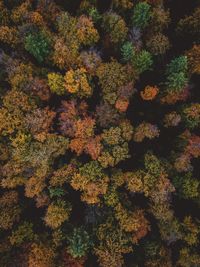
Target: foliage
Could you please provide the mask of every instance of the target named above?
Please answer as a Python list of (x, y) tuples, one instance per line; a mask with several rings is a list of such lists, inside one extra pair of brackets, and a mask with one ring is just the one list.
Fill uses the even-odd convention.
[(161, 32), (167, 28), (170, 22), (171, 18), (170, 19), (170, 14), (169, 9), (164, 8), (162, 5), (155, 5), (152, 9), (151, 18), (150, 22), (149, 29), (150, 30), (153, 32), (157, 33)]
[(165, 127), (169, 127), (176, 126), (181, 122), (181, 117), (177, 112), (173, 111), (165, 115), (164, 122)]
[(113, 5), (117, 8), (129, 9), (132, 8), (133, 4), (130, 0), (114, 0), (113, 3)]
[(68, 250), (69, 254), (71, 254), (73, 258), (80, 258), (86, 255), (90, 247), (91, 243), (90, 238), (88, 234), (84, 229), (78, 228), (74, 228), (72, 233), (70, 237), (68, 239)]
[(16, 246), (20, 246), (23, 243), (27, 241), (33, 241), (35, 239), (35, 235), (32, 228), (33, 228), (33, 224), (32, 223), (24, 222), (23, 224), (19, 225), (17, 229), (14, 231), (12, 233), (9, 239), (11, 244)]
[(81, 97), (89, 97), (92, 93), (92, 89), (88, 81), (85, 68), (81, 68), (74, 71), (75, 70), (70, 70), (66, 73), (64, 78), (65, 80), (65, 87), (68, 92), (72, 94), (76, 94)]
[(15, 28), (6, 26), (0, 26), (0, 41), (13, 47), (15, 47), (19, 42), (19, 38), (17, 30)]
[(199, 1), (182, 1), (181, 11), (177, 1), (151, 0), (140, 1), (124, 0), (101, 1), (95, 0), (70, 1), (50, 0), (0, 0), (0, 267), (82, 267), (86, 266), (115, 267), (199, 267), (199, 236), (200, 232), (199, 215), (200, 200), (199, 169), (200, 145), (199, 127), (200, 123), (199, 83), (200, 65), (200, 8)]
[(168, 37), (163, 34), (159, 33), (158, 33), (154, 35), (149, 39), (147, 41), (147, 47), (152, 54), (155, 55), (161, 55), (165, 54), (170, 47), (170, 45)]
[(0, 215), (0, 228), (1, 230), (4, 229), (6, 230), (12, 228), (13, 224), (19, 221), (19, 217), (21, 212), (20, 206), (18, 204), (18, 196), (17, 192), (13, 191), (8, 191), (1, 196), (0, 201), (0, 208), (1, 206)]
[(87, 51), (82, 51), (80, 55), (80, 58), (87, 71), (91, 74), (95, 74), (97, 69), (100, 64), (102, 60), (101, 59), (100, 53), (98, 52), (94, 49), (91, 49)]
[(193, 38), (196, 37), (198, 41), (200, 36), (199, 34), (200, 32), (199, 33), (200, 18), (199, 20), (200, 9), (198, 6), (189, 16), (185, 16), (185, 17), (180, 19), (177, 25), (177, 32), (181, 35), (189, 34), (188, 35)]
[(112, 60), (111, 62), (107, 63), (102, 63), (97, 70), (97, 75), (99, 79), (99, 83), (102, 89), (103, 97), (109, 104), (113, 105), (117, 99), (118, 94), (118, 90), (128, 82), (131, 77), (129, 77), (129, 73), (127, 71), (126, 66), (124, 66), (118, 62)]
[(132, 22), (134, 26), (139, 28), (144, 29), (148, 24), (151, 17), (151, 7), (148, 3), (144, 2), (139, 2), (141, 3), (136, 4), (133, 10)]
[(128, 41), (126, 42), (122, 45), (121, 50), (122, 58), (124, 62), (128, 62), (131, 61), (132, 57), (133, 58), (135, 51), (134, 53), (134, 49), (133, 46), (131, 42)]
[(177, 194), (182, 198), (188, 199), (193, 198), (197, 198), (199, 195), (199, 182), (198, 180), (193, 178), (191, 173), (189, 172), (181, 176), (179, 175), (175, 176), (173, 180), (173, 183), (177, 191)]
[(150, 138), (148, 139), (152, 139), (159, 136), (159, 130), (157, 126), (146, 122), (142, 122), (142, 123), (138, 125), (135, 129), (133, 139), (136, 142), (142, 142), (145, 137)]
[(38, 243), (33, 243), (31, 246), (30, 251), (28, 255), (28, 266), (38, 267), (53, 266), (53, 262), (55, 257), (55, 254), (52, 248), (41, 243), (37, 244)]
[(105, 194), (107, 190), (109, 180), (107, 175), (104, 173), (103, 169), (99, 164), (99, 163), (95, 161), (92, 161), (79, 168), (78, 172), (76, 172), (72, 178), (71, 182), (71, 186), (76, 190), (80, 190), (83, 191), (82, 198), (82, 200), (87, 202), (89, 204), (94, 204), (99, 202), (100, 200), (100, 196)]
[(198, 126), (200, 122), (200, 104), (198, 103), (191, 103), (190, 105), (183, 107), (183, 109), (181, 113), (183, 121), (184, 121), (187, 126), (187, 127), (192, 129)]
[(136, 69), (138, 73), (139, 74), (143, 73), (145, 71), (149, 70), (152, 66), (153, 63), (152, 56), (148, 51), (144, 50), (142, 50), (142, 51), (136, 54), (135, 55), (132, 60), (133, 64), (133, 65)]
[(152, 87), (154, 86), (146, 86), (142, 92), (141, 90), (141, 96), (143, 100), (153, 100), (156, 96), (158, 94), (159, 90), (156, 86)]
[(82, 15), (81, 18), (80, 16), (78, 21), (77, 28), (77, 37), (78, 37), (80, 42), (85, 45), (92, 45), (98, 41), (99, 37), (98, 31), (95, 29), (92, 21), (90, 18), (86, 18), (88, 17)]
[(200, 264), (200, 261), (198, 253), (191, 251), (193, 250), (187, 247), (185, 247), (181, 249), (180, 252), (178, 263), (180, 265), (184, 267), (188, 267), (192, 265), (197, 266)]
[(49, 54), (51, 50), (51, 42), (49, 38), (43, 32), (40, 32), (36, 33), (32, 33), (28, 34), (25, 38), (25, 49), (36, 58), (39, 63), (43, 62), (47, 57)]
[(195, 74), (200, 74), (200, 72), (199, 63), (198, 65), (200, 58), (200, 45), (194, 45), (190, 50), (186, 52), (186, 55), (188, 60), (189, 70), (192, 74), (197, 73)]
[(53, 229), (58, 227), (67, 220), (69, 219), (70, 212), (71, 210), (71, 206), (70, 204), (65, 202), (66, 201), (59, 200), (58, 201), (51, 203), (48, 207), (44, 219), (46, 224)]
[(49, 73), (48, 76), (48, 82), (50, 89), (53, 93), (55, 93), (59, 95), (63, 95), (65, 92), (64, 80), (63, 76), (57, 73)]
[(133, 212), (129, 212), (123, 208), (119, 203), (115, 209), (116, 213), (116, 217), (119, 221), (119, 224), (122, 229), (126, 232), (128, 232), (132, 233), (132, 237), (131, 241), (134, 243), (138, 243), (139, 240), (145, 236), (150, 228), (149, 227), (148, 222), (145, 218), (142, 210), (139, 210), (139, 209)]
[(185, 56), (181, 56), (172, 60), (167, 66), (166, 74), (167, 76), (167, 80), (166, 85), (169, 91), (172, 90), (176, 92), (178, 91), (178, 92), (183, 90), (184, 86), (186, 86), (188, 78), (187, 77), (187, 67), (188, 69), (187, 57)]
[(125, 40), (128, 30), (128, 29), (124, 20), (122, 17), (115, 13), (110, 13), (112, 12), (105, 14), (103, 18), (103, 25), (102, 25), (105, 31), (109, 34), (110, 40), (112, 43), (117, 44), (122, 42)]
[(98, 257), (98, 260), (100, 264), (100, 266), (105, 267), (109, 265), (112, 267), (123, 266), (124, 263), (123, 256), (124, 253), (128, 253), (132, 251), (130, 240), (130, 239), (127, 234), (122, 231), (118, 226), (114, 228), (114, 224), (115, 222), (111, 219), (109, 218), (106, 222), (100, 225), (97, 231), (98, 238), (100, 242), (99, 246), (95, 249), (95, 253)]

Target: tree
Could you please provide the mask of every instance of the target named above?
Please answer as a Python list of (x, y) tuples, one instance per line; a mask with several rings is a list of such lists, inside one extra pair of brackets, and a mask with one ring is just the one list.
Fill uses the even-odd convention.
[(198, 103), (192, 103), (189, 105), (183, 106), (183, 108), (181, 114), (182, 119), (186, 125), (188, 127), (192, 129), (198, 127), (198, 126), (200, 122), (200, 104)]
[(49, 73), (48, 76), (48, 84), (50, 88), (51, 92), (55, 93), (59, 95), (61, 95), (65, 94), (66, 90), (64, 84), (64, 78), (61, 74), (57, 73)]
[(133, 3), (129, 0), (114, 0), (113, 3), (114, 6), (117, 10), (117, 8), (121, 8), (126, 10), (127, 9), (131, 9), (133, 5)]
[(70, 164), (67, 165), (67, 164), (60, 168), (54, 171), (50, 179), (50, 185), (54, 187), (58, 186), (61, 187), (66, 183), (70, 182), (71, 179), (76, 170), (76, 165), (74, 163), (70, 163)]
[(198, 266), (200, 263), (200, 261), (198, 253), (197, 253), (192, 249), (188, 247), (182, 247), (184, 248), (180, 249), (179, 256), (179, 260), (178, 258), (177, 264), (184, 267), (189, 267), (193, 265), (194, 266)]
[(71, 69), (66, 73), (64, 78), (65, 80), (65, 87), (68, 92), (72, 94), (76, 94), (80, 97), (87, 97), (91, 96), (92, 92), (92, 89), (90, 85), (87, 76), (86, 72), (87, 73), (85, 68), (81, 68), (76, 70), (75, 71)]
[(64, 38), (65, 43), (70, 46), (71, 49), (73, 44), (75, 47), (80, 44), (79, 43), (77, 36), (77, 18), (76, 18), (72, 16), (67, 12), (61, 12), (58, 17), (56, 21), (57, 30), (58, 30), (60, 36)]
[(1, 10), (0, 17), (0, 25), (5, 25), (9, 23), (9, 11), (5, 5), (4, 4), (2, 0), (0, 3), (0, 12)]
[(44, 32), (40, 31), (39, 32), (31, 33), (26, 36), (24, 41), (25, 49), (36, 58), (39, 63), (42, 63), (48, 56), (51, 51), (51, 41), (50, 39)]
[(188, 60), (188, 64), (189, 66), (188, 71), (192, 74), (200, 74), (200, 68), (198, 62), (199, 64), (200, 58), (200, 45), (194, 45), (191, 49), (186, 52), (186, 55)]
[(172, 126), (174, 127), (178, 125), (181, 121), (181, 117), (176, 111), (172, 111), (172, 112), (166, 114), (164, 118), (164, 126), (168, 128), (168, 127), (172, 127)]
[(18, 193), (15, 191), (9, 191), (5, 193), (0, 197), (0, 205), (1, 209), (0, 210), (0, 229), (3, 230), (1, 229), (7, 230), (12, 228), (14, 224), (15, 223), (19, 221), (21, 210), (20, 206), (18, 204)]
[(38, 196), (43, 191), (46, 186), (45, 182), (45, 178), (43, 177), (39, 177), (36, 176), (29, 178), (30, 179), (26, 182), (25, 187), (25, 195), (28, 197), (33, 198), (34, 196)]
[(38, 243), (32, 243), (28, 256), (28, 267), (53, 267), (54, 265), (55, 253), (52, 248), (48, 245), (45, 245), (40, 242)]
[(78, 51), (79, 45), (76, 43), (70, 43), (70, 46), (69, 46), (67, 41), (60, 37), (61, 38), (57, 38), (54, 45), (54, 49), (52, 57), (53, 62), (55, 66), (59, 67), (59, 69), (64, 70), (73, 66), (76, 66), (78, 63)]
[(87, 255), (89, 249), (91, 245), (91, 242), (89, 234), (84, 229), (78, 228), (74, 228), (72, 233), (70, 237), (68, 237), (68, 247), (67, 249), (69, 254), (72, 255), (73, 258), (81, 258)]
[(35, 107), (35, 103), (29, 99), (28, 95), (22, 92), (14, 90), (10, 90), (12, 91), (8, 91), (4, 97), (3, 102), (2, 108), (0, 110), (0, 130), (1, 134), (6, 136), (6, 135), (15, 133), (20, 130), (21, 130), (22, 132), (25, 127), (24, 118), (25, 113), (27, 114)]
[(159, 92), (159, 90), (157, 86), (146, 86), (143, 91), (140, 92), (142, 93), (140, 93), (143, 100), (148, 100), (146, 101), (150, 100), (153, 100)]
[(102, 102), (99, 106), (98, 105), (96, 109), (97, 123), (102, 127), (104, 127), (112, 125), (117, 125), (118, 121), (119, 121), (120, 117), (115, 108), (113, 108), (110, 104), (106, 102)]
[(81, 44), (86, 45), (92, 45), (96, 43), (99, 39), (99, 35), (97, 30), (94, 28), (93, 21), (88, 17), (83, 15), (79, 17), (77, 24), (77, 37), (78, 37)]
[(59, 5), (58, 6), (55, 2), (51, 2), (44, 0), (40, 0), (37, 4), (37, 9), (36, 9), (41, 15), (44, 19), (47, 24), (54, 24), (57, 18), (60, 14), (61, 13), (61, 9)]
[(47, 209), (44, 219), (46, 224), (50, 227), (54, 229), (60, 227), (63, 223), (69, 219), (70, 214), (72, 207), (71, 209), (71, 204), (63, 200), (58, 200), (58, 201), (50, 203), (50, 204)]
[(77, 33), (77, 18), (73, 17), (67, 12), (60, 12), (60, 13), (56, 20), (56, 25), (58, 32), (58, 37), (55, 42), (53, 56), (53, 60), (56, 66), (57, 65), (60, 69), (64, 69), (71, 68), (77, 65), (78, 61), (78, 55), (79, 55), (78, 51), (80, 44), (79, 39)]
[(132, 137), (133, 130), (132, 125), (127, 120), (120, 122), (119, 127), (111, 127), (108, 129), (103, 131), (102, 136), (101, 134), (102, 142), (102, 150), (98, 158), (98, 160), (102, 166), (103, 167), (105, 168), (110, 165), (113, 166), (124, 160), (129, 157), (128, 141), (130, 141)]
[(83, 51), (80, 53), (80, 57), (81, 61), (86, 69), (88, 73), (90, 73), (92, 75), (96, 74), (97, 69), (101, 63), (102, 61), (101, 57), (99, 52), (94, 49), (90, 49), (87, 51)]
[(37, 140), (41, 140), (43, 141), (46, 137), (46, 136), (52, 129), (53, 120), (54, 120), (56, 113), (52, 111), (47, 107), (43, 109), (36, 109), (31, 112), (31, 113), (26, 115), (25, 118), (26, 127), (33, 135)]
[(27, 87), (29, 86), (33, 79), (33, 75), (34, 69), (32, 65), (33, 64), (26, 64), (18, 62), (13, 61), (15, 60), (10, 60), (10, 62), (8, 61), (6, 65), (8, 66), (6, 68), (7, 70), (9, 82), (11, 84), (12, 88), (17, 90), (25, 92), (27, 91)]
[(26, 20), (30, 13), (29, 14), (31, 7), (30, 3), (31, 2), (27, 1), (23, 3), (18, 3), (21, 5), (14, 7), (16, 8), (13, 8), (11, 15), (12, 20), (17, 24), (21, 23), (25, 23)]
[(103, 21), (102, 26), (108, 35), (110, 39), (111, 43), (116, 44), (122, 43), (125, 39), (127, 35), (128, 29), (124, 20), (121, 16), (113, 12), (108, 12), (110, 13), (105, 13), (103, 16)]
[(144, 216), (143, 211), (138, 209), (132, 212), (128, 211), (127, 210), (123, 208), (121, 204), (118, 204), (115, 208), (115, 215), (118, 221), (120, 226), (124, 231), (132, 234), (132, 239), (131, 239), (133, 243), (138, 243), (139, 240), (147, 234), (148, 230), (150, 230), (148, 221), (146, 219)]
[(134, 131), (133, 140), (136, 142), (142, 142), (145, 137), (152, 139), (159, 136), (159, 130), (157, 126), (146, 122), (143, 122), (137, 126)]
[(144, 187), (143, 178), (145, 175), (144, 171), (140, 170), (138, 170), (134, 172), (129, 172), (123, 173), (123, 177), (126, 184), (127, 189), (132, 192), (135, 193), (140, 193), (144, 192)]
[(130, 32), (130, 40), (132, 43), (136, 51), (140, 51), (142, 47), (142, 30), (140, 28), (134, 27), (133, 27)]
[(108, 265), (112, 267), (122, 267), (124, 263), (123, 254), (128, 253), (130, 253), (132, 250), (130, 239), (130, 237), (127, 233), (123, 232), (120, 228), (116, 223), (113, 218), (108, 218), (108, 220), (104, 223), (99, 225), (98, 229), (97, 230), (97, 235), (100, 242), (100, 243), (95, 249), (95, 253), (98, 257), (98, 261), (101, 267), (107, 267)]
[(134, 48), (132, 44), (132, 42), (128, 41), (126, 42), (122, 45), (121, 50), (122, 60), (125, 62), (130, 62), (132, 59), (135, 53)]
[(38, 96), (41, 100), (42, 101), (48, 101), (50, 97), (50, 91), (47, 80), (46, 79), (42, 79), (37, 77), (32, 80), (29, 88), (31, 89), (32, 93), (32, 95), (38, 98)]
[(147, 45), (148, 50), (154, 55), (162, 55), (166, 53), (166, 52), (170, 47), (170, 45), (169, 40), (167, 36), (161, 33), (156, 33), (158, 34), (153, 35), (148, 39), (146, 43)]
[(167, 80), (166, 85), (168, 89), (168, 91), (178, 92), (182, 91), (185, 87), (187, 83), (188, 79), (187, 74), (188, 67), (187, 58), (186, 56), (181, 56), (172, 60), (167, 66), (166, 74), (167, 76)]
[(82, 259), (77, 258), (73, 258), (67, 251), (67, 249), (65, 249), (62, 254), (62, 258), (61, 259), (62, 265), (60, 266), (65, 267), (84, 267), (85, 258), (80, 258)]
[(184, 154), (183, 154), (178, 157), (176, 159), (174, 163), (174, 165), (175, 169), (179, 172), (185, 172), (192, 171), (193, 169), (192, 165), (191, 164), (191, 159), (190, 155)]
[(103, 96), (103, 99), (110, 104), (113, 105), (117, 99), (117, 92), (119, 88), (125, 85), (129, 82), (132, 77), (130, 77), (126, 67), (116, 61), (112, 60), (111, 62), (107, 63), (102, 63), (97, 70), (97, 75), (99, 79), (99, 83), (101, 87)]
[(49, 205), (50, 201), (50, 199), (48, 195), (46, 194), (48, 193), (43, 192), (35, 197), (36, 207), (39, 208), (44, 207)]
[(136, 4), (133, 10), (132, 22), (134, 26), (140, 28), (140, 29), (144, 29), (148, 24), (151, 17), (151, 7), (148, 3), (144, 2), (141, 2)]
[[(186, 86), (180, 91), (181, 90), (176, 91), (171, 89), (171, 90), (169, 89), (165, 90), (164, 95), (160, 98), (162, 104), (165, 104), (172, 105), (179, 101), (186, 101), (190, 96), (190, 86), (186, 84)], [(175, 78), (176, 80), (176, 77)], [(177, 78), (178, 80), (178, 77)]]
[(194, 199), (198, 197), (199, 195), (199, 181), (196, 179), (192, 177), (192, 173), (191, 172), (187, 172), (187, 173), (180, 175), (176, 175), (173, 179), (173, 185), (175, 186), (177, 193), (181, 198), (190, 199)]
[(100, 196), (105, 194), (107, 191), (108, 184), (109, 180), (108, 176), (106, 175), (102, 168), (97, 161), (89, 161), (91, 162), (85, 164), (79, 168), (79, 169), (73, 176), (71, 181), (71, 185), (75, 190), (79, 190), (83, 192), (82, 197), (81, 195), (82, 200), (88, 203), (89, 204), (94, 204), (100, 202)]
[(192, 216), (186, 216), (183, 221), (182, 226), (183, 236), (183, 240), (190, 246), (198, 246), (199, 239), (198, 238), (198, 237), (200, 230), (198, 222), (194, 222), (191, 217)]
[(184, 153), (187, 154), (188, 154), (192, 157), (194, 158), (198, 158), (200, 155), (200, 150), (199, 145), (200, 141), (200, 137), (196, 135), (193, 135), (189, 136), (188, 144), (185, 149)]
[(16, 47), (17, 43), (18, 45), (20, 41), (19, 40), (19, 35), (17, 29), (13, 27), (4, 26), (0, 26), (0, 41), (5, 43), (6, 44), (10, 45), (12, 47)]
[(102, 16), (99, 12), (97, 8), (93, 6), (94, 7), (89, 8), (88, 13), (88, 14), (92, 19), (94, 23), (97, 23), (101, 20)]
[(161, 3), (161, 5), (156, 5), (156, 6), (152, 8), (151, 15), (151, 19), (149, 23), (148, 31), (151, 31), (153, 33), (157, 33), (161, 32), (167, 28), (170, 22), (171, 18), (170, 19), (170, 14), (169, 10), (164, 8)]
[(179, 34), (183, 35), (188, 34), (193, 38), (198, 38), (199, 40), (200, 34), (199, 29), (200, 21), (199, 17), (200, 13), (200, 8), (196, 8), (192, 14), (184, 18), (180, 19), (177, 25), (177, 29), (176, 29)]
[(146, 242), (145, 243), (145, 267), (152, 267), (161, 266), (163, 265), (167, 267), (172, 267), (171, 252), (169, 248), (163, 245), (157, 240), (151, 240)]
[(134, 67), (135, 67), (138, 74), (140, 74), (150, 69), (153, 63), (152, 56), (148, 51), (144, 50), (141, 51), (135, 54), (132, 60), (132, 63)]
[(166, 84), (169, 89), (169, 90), (180, 91), (178, 90), (183, 90), (183, 89), (187, 82), (187, 78), (186, 78), (184, 73), (182, 72), (178, 72), (180, 73), (174, 73), (169, 75), (167, 79), (167, 83)]
[(121, 129), (118, 127), (111, 127), (110, 129), (106, 130), (105, 129), (102, 135), (102, 138), (104, 142), (105, 142), (109, 145), (116, 145), (122, 142), (121, 133)]
[(34, 234), (33, 229), (33, 224), (25, 221), (25, 222), (19, 225), (16, 230), (12, 231), (12, 233), (10, 237), (9, 238), (11, 244), (15, 246), (20, 246), (25, 242), (29, 241), (29, 242), (34, 240), (38, 237)]

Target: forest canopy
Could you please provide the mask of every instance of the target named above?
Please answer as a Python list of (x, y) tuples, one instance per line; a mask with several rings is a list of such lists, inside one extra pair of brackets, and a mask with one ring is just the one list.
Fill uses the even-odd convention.
[(200, 1), (165, 0), (0, 0), (0, 267), (200, 267), (199, 239), (200, 231), (200, 69)]

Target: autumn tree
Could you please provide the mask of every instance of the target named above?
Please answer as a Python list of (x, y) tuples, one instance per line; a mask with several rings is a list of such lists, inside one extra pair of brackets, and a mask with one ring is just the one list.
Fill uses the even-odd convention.
[(107, 190), (109, 179), (107, 175), (105, 173), (100, 165), (95, 161), (89, 161), (91, 162), (85, 164), (79, 168), (79, 169), (73, 176), (71, 181), (71, 185), (75, 190), (79, 190), (82, 191), (82, 200), (88, 203), (89, 204), (94, 204), (100, 202), (100, 196), (105, 194)]
[(45, 223), (50, 227), (54, 229), (60, 226), (66, 221), (69, 219), (71, 209), (71, 205), (70, 204), (63, 200), (58, 200), (58, 201), (50, 203), (50, 204), (47, 209), (44, 219)]

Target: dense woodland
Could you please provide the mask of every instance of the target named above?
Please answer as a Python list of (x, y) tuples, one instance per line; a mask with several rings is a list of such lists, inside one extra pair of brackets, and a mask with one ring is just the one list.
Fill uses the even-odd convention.
[(200, 231), (200, 103), (200, 0), (18, 0), (0, 0), (0, 267), (200, 267), (199, 235)]

